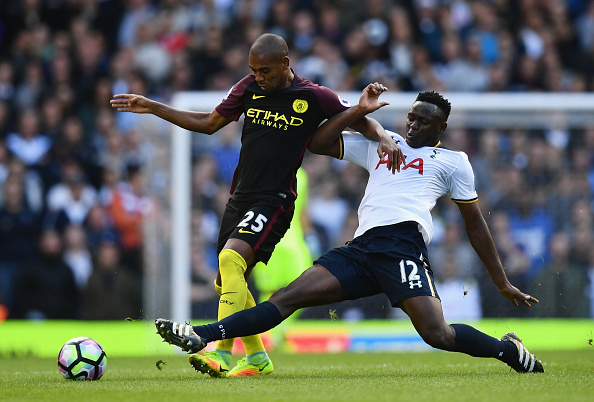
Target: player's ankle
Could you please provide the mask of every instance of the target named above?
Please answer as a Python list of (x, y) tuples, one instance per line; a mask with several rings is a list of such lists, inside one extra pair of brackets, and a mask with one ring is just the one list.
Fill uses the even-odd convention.
[(249, 355), (246, 355), (246, 360), (251, 364), (258, 365), (268, 359), (268, 356), (266, 351), (259, 351)]

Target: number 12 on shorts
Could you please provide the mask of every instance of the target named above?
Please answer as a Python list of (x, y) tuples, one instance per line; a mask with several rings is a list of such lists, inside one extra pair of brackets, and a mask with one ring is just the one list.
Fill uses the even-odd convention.
[[(414, 289), (414, 286), (422, 287), (422, 283), (420, 279), (420, 275), (418, 273), (418, 268), (417, 264), (413, 261), (409, 260), (401, 260), (399, 266), (400, 266), (401, 282), (404, 283), (408, 281), (410, 289)], [(406, 272), (408, 266), (410, 268), (410, 272), (407, 277)]]

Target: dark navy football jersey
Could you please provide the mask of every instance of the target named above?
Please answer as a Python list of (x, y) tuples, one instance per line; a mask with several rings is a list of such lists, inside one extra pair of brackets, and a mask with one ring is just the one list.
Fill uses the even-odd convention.
[(291, 86), (280, 91), (269, 93), (263, 92), (257, 84), (253, 75), (248, 75), (234, 86), (223, 101), (216, 108), (217, 112), (228, 119), (237, 121), (243, 113), (244, 121), (241, 140), (242, 144), (239, 161), (235, 171), (231, 192), (235, 199), (251, 198), (255, 196), (285, 194), (288, 201), (296, 199), (297, 193), (295, 175), (302, 162), (305, 151), (315, 131), (321, 122), (330, 117), (347, 109), (350, 105), (331, 90), (295, 75)]

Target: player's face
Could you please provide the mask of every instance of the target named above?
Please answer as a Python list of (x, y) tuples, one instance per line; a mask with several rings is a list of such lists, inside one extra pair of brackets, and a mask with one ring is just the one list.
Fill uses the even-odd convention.
[(249, 58), (249, 66), (253, 73), (260, 88), (265, 92), (274, 92), (286, 88), (289, 84), (288, 80), (289, 68), (289, 61), (287, 57), (280, 57), (274, 54), (261, 56), (250, 53)]
[(437, 106), (430, 103), (417, 101), (412, 106), (407, 116), (406, 127), (406, 141), (409, 146), (416, 148), (427, 146), (434, 146), (439, 142), (439, 137), (448, 125), (443, 120), (442, 113)]

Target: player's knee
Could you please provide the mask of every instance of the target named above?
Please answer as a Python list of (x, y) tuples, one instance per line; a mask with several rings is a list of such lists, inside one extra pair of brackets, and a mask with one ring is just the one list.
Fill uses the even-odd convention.
[(269, 301), (278, 306), (282, 306), (284, 307), (287, 303), (288, 304), (289, 299), (287, 291), (287, 287), (284, 287), (274, 292), (268, 300)]
[(238, 275), (243, 277), (244, 274), (247, 268), (247, 264), (241, 255), (234, 250), (230, 249), (223, 249), (219, 254), (218, 258), (219, 266), (219, 270), (221, 274), (221, 277), (226, 277), (229, 275), (233, 276)]
[(279, 310), (282, 314), (287, 315), (291, 314), (297, 310), (302, 307), (298, 302), (298, 298), (292, 297), (290, 291), (288, 287), (284, 287), (273, 293), (268, 301), (274, 304)]
[(454, 346), (455, 341), (455, 337), (447, 329), (443, 328), (433, 328), (418, 332), (426, 343), (434, 348), (444, 350), (452, 350)]

